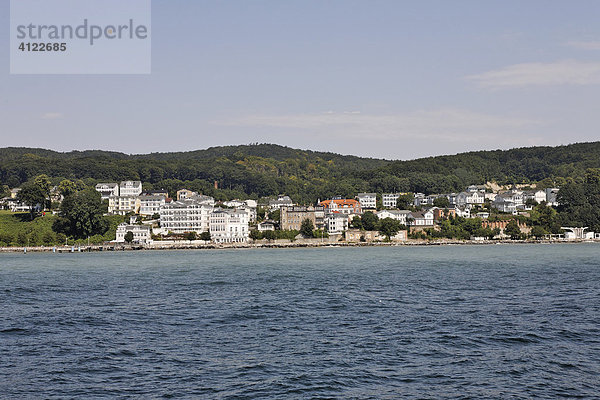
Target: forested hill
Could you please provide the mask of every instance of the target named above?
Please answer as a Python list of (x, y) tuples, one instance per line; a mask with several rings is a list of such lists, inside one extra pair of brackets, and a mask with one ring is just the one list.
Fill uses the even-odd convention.
[[(587, 168), (600, 168), (600, 142), (554, 147), (535, 147), (498, 151), (480, 151), (448, 156), (431, 157), (408, 161), (392, 161), (294, 149), (270, 144), (216, 147), (198, 151), (136, 155), (94, 150), (63, 153), (43, 149), (9, 148), (0, 149), (0, 184), (15, 187), (41, 174), (46, 174), (57, 182), (64, 178), (85, 180), (89, 185), (100, 181), (118, 181), (128, 179), (143, 180), (146, 189), (159, 188), (174, 191), (183, 186), (220, 198), (247, 196), (261, 197), (285, 193), (302, 202), (310, 202), (335, 195), (352, 196), (359, 192), (413, 191), (431, 193), (459, 191), (469, 184), (480, 184), (490, 180), (502, 183), (531, 183), (543, 181), (544, 185), (559, 185), (570, 179), (582, 179)], [(213, 189), (216, 180), (219, 190)]]

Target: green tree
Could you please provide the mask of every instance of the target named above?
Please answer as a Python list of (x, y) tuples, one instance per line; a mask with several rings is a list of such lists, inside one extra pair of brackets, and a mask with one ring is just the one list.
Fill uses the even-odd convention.
[(43, 202), (43, 206), (44, 208), (48, 208), (50, 207), (51, 183), (51, 182), (47, 175), (43, 174), (42, 175), (38, 175), (34, 180), (34, 184), (40, 187), (41, 190), (44, 194), (45, 201)]
[(58, 189), (62, 196), (65, 197), (76, 192), (77, 190), (77, 186), (73, 181), (66, 179), (61, 181), (58, 187)]
[(108, 230), (109, 224), (103, 215), (106, 210), (104, 205), (101, 200), (101, 195), (93, 189), (88, 189), (71, 194), (64, 199), (61, 207), (59, 217), (54, 223), (53, 228), (55, 232), (61, 232), (73, 237), (81, 239), (98, 234), (102, 235)]
[(396, 205), (398, 209), (407, 209), (412, 207), (413, 205), (414, 199), (414, 195), (413, 193), (409, 193), (407, 194), (403, 194), (399, 196), (397, 200)]
[(378, 230), (379, 223), (379, 219), (373, 212), (369, 211), (368, 211), (363, 214), (363, 215), (361, 219), (362, 225), (365, 230), (370, 231), (374, 231)]
[(530, 235), (538, 239), (544, 237), (544, 236), (549, 233), (542, 227), (540, 226), (534, 226), (531, 231)]
[(314, 225), (312, 221), (307, 218), (302, 221), (301, 225), (300, 232), (303, 236), (307, 238), (311, 238), (313, 237)]
[(211, 241), (211, 235), (209, 231), (204, 231), (206, 232), (202, 232), (199, 237), (201, 239), (199, 240), (207, 241)]
[(277, 210), (271, 211), (269, 213), (269, 219), (279, 223), (280, 221), (280, 209), (275, 209)]
[(8, 186), (6, 185), (0, 185), (0, 198), (4, 198), (10, 196), (10, 190)]
[(125, 234), (124, 238), (125, 242), (127, 242), (129, 244), (133, 241), (134, 237), (134, 236), (133, 232), (129, 231)]
[(395, 236), (400, 230), (401, 225), (399, 221), (388, 217), (381, 220), (379, 224), (379, 232), (387, 237), (388, 241), (392, 236)]
[(441, 197), (439, 197), (434, 200), (433, 205), (440, 208), (448, 208), (450, 205), (449, 199), (447, 197), (443, 196)]
[(264, 231), (263, 234), (264, 238), (268, 240), (275, 240), (277, 237), (275, 231), (267, 230), (269, 231)]
[(260, 240), (262, 237), (262, 232), (258, 230), (251, 230), (249, 234), (250, 238), (254, 240)]
[(53, 232), (48, 231), (43, 235), (42, 240), (44, 245), (51, 245), (55, 243), (56, 239), (56, 238)]
[(350, 224), (352, 228), (357, 229), (363, 229), (362, 221), (360, 216), (354, 216)]
[(504, 230), (504, 233), (509, 236), (513, 240), (515, 240), (522, 239), (523, 235), (519, 226), (516, 220), (511, 220), (507, 225)]
[(266, 209), (262, 207), (258, 207), (257, 210), (257, 222), (261, 222), (264, 221), (266, 214)]
[(190, 232), (186, 232), (184, 235), (185, 240), (192, 241), (196, 240), (197, 239), (197, 235), (196, 232), (192, 231)]
[(46, 196), (42, 188), (38, 185), (32, 182), (30, 182), (23, 185), (17, 196), (17, 200), (22, 203), (29, 207), (30, 211), (31, 220), (33, 220), (35, 215), (35, 208), (39, 206), (43, 207), (46, 201)]

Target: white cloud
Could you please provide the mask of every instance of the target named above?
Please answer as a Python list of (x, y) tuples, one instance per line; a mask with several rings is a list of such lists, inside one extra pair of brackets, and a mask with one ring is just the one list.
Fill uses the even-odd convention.
[(547, 85), (587, 85), (600, 84), (600, 62), (583, 62), (572, 60), (565, 60), (551, 63), (526, 63), (513, 65), (480, 74), (468, 76), (467, 79), (476, 82), (480, 87), (495, 89), (509, 87), (540, 86)]
[(567, 46), (579, 49), (586, 50), (600, 50), (600, 41), (571, 41), (566, 43)]
[(52, 120), (61, 119), (65, 116), (61, 113), (53, 112), (47, 112), (42, 115), (41, 118), (47, 120)]
[(500, 116), (478, 113), (466, 110), (448, 108), (436, 110), (426, 110), (397, 114), (368, 114), (357, 112), (327, 112), (315, 114), (267, 115), (254, 115), (231, 119), (226, 121), (213, 121), (215, 125), (251, 128), (275, 128), (281, 130), (283, 134), (300, 132), (305, 135), (331, 138), (335, 137), (358, 138), (368, 140), (400, 140), (409, 139), (432, 140), (447, 142), (454, 142), (471, 140), (478, 141), (500, 136), (504, 138), (522, 136), (523, 130), (541, 125), (541, 121), (514, 117)]

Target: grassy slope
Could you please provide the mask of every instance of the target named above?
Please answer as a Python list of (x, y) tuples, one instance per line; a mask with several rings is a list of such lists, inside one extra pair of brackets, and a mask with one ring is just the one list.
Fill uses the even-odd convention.
[[(45, 245), (47, 246), (64, 244), (64, 240), (52, 230), (52, 225), (57, 217), (48, 213), (44, 216), (40, 216), (31, 221), (29, 213), (13, 213), (9, 211), (0, 210), (0, 246), (38, 246)], [(103, 235), (97, 235), (90, 238), (90, 243), (100, 243), (107, 241), (114, 240), (117, 225), (123, 221), (123, 217), (119, 216), (109, 216), (108, 218), (110, 225), (108, 232)], [(85, 244), (88, 240), (83, 240), (79, 243)], [(69, 240), (69, 244), (73, 244), (74, 240)]]

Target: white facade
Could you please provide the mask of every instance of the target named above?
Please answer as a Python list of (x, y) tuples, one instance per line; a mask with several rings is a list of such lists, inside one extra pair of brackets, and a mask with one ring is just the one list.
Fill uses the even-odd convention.
[(122, 196), (139, 196), (142, 192), (142, 182), (138, 181), (122, 181), (119, 186), (119, 195)]
[(249, 217), (247, 212), (243, 210), (221, 209), (215, 209), (210, 215), (210, 228), (211, 240), (217, 243), (235, 243), (246, 242), (249, 237)]
[(248, 207), (253, 208), (257, 208), (258, 206), (257, 200), (249, 199), (244, 201)]
[(177, 192), (177, 200), (180, 201), (190, 198), (197, 195), (197, 193), (187, 189), (182, 189), (178, 191)]
[(383, 207), (388, 208), (396, 208), (397, 206), (397, 201), (401, 194), (397, 193), (384, 193), (382, 196), (382, 201)]
[(407, 210), (384, 210), (377, 212), (376, 216), (380, 219), (391, 218), (398, 221), (403, 225), (407, 225), (407, 219), (411, 212)]
[(95, 190), (99, 192), (101, 195), (102, 200), (107, 200), (112, 196), (118, 196), (119, 194), (119, 185), (116, 183), (100, 183), (95, 186)]
[(161, 206), (163, 206), (166, 202), (165, 196), (143, 195), (139, 197), (139, 214), (143, 216), (151, 216), (155, 214), (159, 214)]
[(524, 197), (522, 192), (513, 190), (509, 192), (498, 194), (494, 200), (493, 205), (498, 211), (508, 213), (516, 213), (518, 208), (522, 208), (524, 204)]
[(136, 214), (139, 209), (138, 196), (110, 196), (109, 199), (108, 209), (108, 213), (114, 215), (125, 215), (131, 212)]
[(161, 228), (165, 229), (167, 232), (180, 233), (192, 232), (201, 233), (209, 230), (210, 214), (214, 208), (210, 204), (206, 204), (191, 200), (172, 202), (161, 206), (159, 211)]
[(413, 212), (410, 214), (411, 224), (413, 226), (434, 226), (434, 214), (431, 210), (423, 212)]
[(376, 209), (376, 194), (374, 193), (359, 193), (356, 197), (356, 198), (360, 203), (362, 208), (365, 209)]
[(535, 191), (527, 191), (523, 192), (524, 200), (526, 203), (528, 199), (529, 200), (534, 200), (536, 203), (541, 204), (539, 203), (544, 202), (547, 200), (546, 195), (546, 191), (542, 190), (539, 190)]
[(290, 207), (294, 205), (294, 203), (290, 197), (285, 195), (279, 195), (276, 201), (275, 199), (269, 201), (269, 209), (271, 210), (275, 210), (285, 206)]
[(457, 217), (467, 218), (471, 218), (471, 210), (469, 206), (464, 206), (466, 207), (454, 207), (455, 213)]
[(485, 200), (485, 192), (474, 191), (472, 192), (462, 192), (457, 195), (454, 204), (459, 206), (472, 205), (479, 205), (484, 204)]
[(116, 243), (125, 243), (125, 235), (129, 232), (133, 233), (133, 243), (139, 244), (143, 244), (151, 242), (151, 229), (149, 226), (139, 225), (128, 225), (124, 223), (118, 225), (116, 233)]
[(548, 205), (554, 206), (558, 206), (559, 204), (558, 205), (557, 197), (559, 190), (558, 188), (547, 188), (545, 192), (546, 192), (546, 200)]
[(245, 203), (244, 202), (240, 200), (235, 199), (233, 200), (223, 202), (223, 205), (230, 207), (237, 208), (245, 205)]
[(325, 223), (329, 234), (339, 234), (348, 230), (348, 216), (344, 214), (336, 213), (329, 213), (325, 218)]
[(273, 231), (275, 230), (275, 226), (274, 222), (268, 221), (264, 221), (260, 223), (257, 226), (258, 231), (262, 232), (265, 231)]

